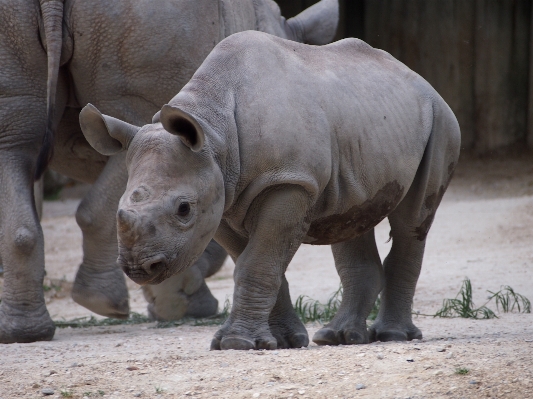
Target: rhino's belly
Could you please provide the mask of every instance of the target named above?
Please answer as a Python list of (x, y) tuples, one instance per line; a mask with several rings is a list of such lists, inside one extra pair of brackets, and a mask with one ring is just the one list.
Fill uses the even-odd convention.
[(394, 181), (389, 183), (379, 190), (373, 198), (366, 201), (360, 205), (356, 205), (341, 214), (335, 214), (316, 219), (312, 222), (303, 243), (317, 245), (328, 245), (346, 241), (353, 239), (369, 231), (394, 210), (403, 197), (404, 189), (398, 182)]

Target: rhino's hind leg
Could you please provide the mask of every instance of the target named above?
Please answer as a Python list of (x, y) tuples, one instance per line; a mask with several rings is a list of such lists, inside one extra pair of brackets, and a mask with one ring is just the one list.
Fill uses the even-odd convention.
[(272, 335), (276, 338), (278, 349), (295, 348), (306, 347), (309, 343), (309, 339), (307, 331), (304, 325), (298, 317), (292, 304), (289, 291), (289, 285), (284, 275), (278, 295), (276, 303), (269, 316), (269, 325)]
[(370, 328), (371, 340), (388, 341), (402, 341), (422, 338), (422, 333), (412, 322), (412, 304), (417, 282), (421, 269), (427, 235), (432, 224), (437, 209), (449, 183), (459, 156), (460, 140), (460, 132), (455, 118), (446, 105), (442, 107), (434, 106), (434, 116), (432, 132), (414, 179), (406, 195), (397, 207), (388, 217), (391, 227), (392, 247), (384, 262), (385, 284), (381, 298), (381, 307), (375, 322)]
[[(385, 280), (385, 287), (381, 296), (381, 305), (378, 316), (370, 329), (370, 340), (375, 341), (403, 341), (422, 338), (422, 332), (413, 324), (411, 313), (414, 294), (421, 267), (424, 250), (425, 241), (418, 241), (406, 232), (400, 233), (393, 226), (391, 233), (393, 240), (392, 249), (384, 262)], [(395, 224), (391, 220), (391, 225)]]
[(124, 191), (127, 179), (127, 173), (125, 167), (125, 154), (117, 154), (109, 159), (106, 167), (79, 206), (76, 215), (76, 219), (83, 233), (83, 261), (77, 272), (72, 292), (72, 297), (75, 302), (100, 315), (117, 318), (127, 318), (129, 314), (129, 298), (124, 275), (116, 263), (118, 249), (116, 226), (116, 213), (119, 200)]
[(313, 341), (319, 345), (360, 344), (369, 343), (369, 338), (366, 323), (366, 319), (382, 287), (383, 274), (381, 262), (375, 243), (374, 229), (362, 236), (350, 241), (332, 245), (332, 250), (337, 270), (340, 277), (343, 289), (343, 298), (339, 310), (331, 322), (315, 333)]
[(143, 293), (148, 303), (148, 313), (153, 320), (166, 321), (178, 320), (185, 316), (198, 317), (207, 317), (216, 314), (218, 307), (218, 301), (212, 294), (206, 284), (204, 279), (220, 270), (227, 256), (225, 251), (216, 241), (211, 241), (199, 260), (192, 266), (182, 273), (177, 274), (157, 285), (149, 285), (143, 286)]

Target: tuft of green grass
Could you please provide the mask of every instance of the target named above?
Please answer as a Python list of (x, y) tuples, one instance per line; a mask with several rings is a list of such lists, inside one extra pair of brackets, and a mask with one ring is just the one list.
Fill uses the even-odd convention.
[(181, 319), (176, 321), (172, 321), (158, 322), (155, 327), (156, 329), (163, 328), (169, 328), (184, 325), (184, 324), (196, 326), (201, 326), (222, 325), (226, 320), (229, 315), (231, 308), (231, 304), (228, 298), (226, 298), (222, 311), (212, 316), (207, 317), (203, 318), (199, 318), (185, 317)]
[(155, 388), (156, 394), (162, 394), (164, 392), (164, 388), (160, 387), (161, 386), (156, 386)]
[(469, 373), (469, 369), (468, 368), (460, 367), (461, 368), (456, 368), (455, 373), (456, 374), (461, 375), (465, 375)]
[(102, 390), (99, 390), (97, 391), (100, 396), (104, 396), (105, 394), (106, 393)]
[(329, 299), (325, 305), (316, 300), (304, 295), (300, 295), (295, 302), (294, 307), (296, 313), (303, 323), (318, 321), (321, 323), (326, 323), (331, 320), (339, 309), (342, 298), (343, 291), (341, 286)]
[(128, 319), (118, 319), (112, 318), (98, 319), (93, 316), (77, 318), (72, 320), (66, 321), (67, 320), (53, 321), (57, 328), (65, 328), (69, 327), (74, 328), (80, 328), (98, 326), (128, 325), (148, 323), (153, 322), (148, 317), (135, 312), (131, 312)]
[[(343, 290), (341, 285), (338, 290), (334, 292), (325, 304), (320, 303), (318, 300), (315, 300), (305, 295), (300, 295), (295, 302), (294, 307), (296, 313), (303, 323), (318, 321), (322, 324), (326, 323), (332, 320), (339, 308), (342, 301)], [(381, 301), (379, 296), (378, 296), (368, 317), (368, 320), (375, 320), (379, 311)]]
[(433, 317), (455, 317), (481, 319), (488, 319), (497, 318), (496, 314), (486, 306), (493, 300), (496, 302), (497, 310), (506, 313), (516, 310), (521, 313), (531, 313), (531, 303), (526, 297), (516, 292), (509, 286), (502, 286), (498, 292), (487, 291), (491, 294), (488, 300), (483, 306), (476, 308), (473, 301), (471, 281), (466, 277), (462, 284), (460, 291), (454, 299), (444, 299), (442, 308), (433, 315)]
[(69, 398), (73, 396), (72, 392), (71, 392), (67, 390), (61, 390), (60, 392), (62, 397), (66, 397)]
[(501, 306), (501, 310), (505, 313), (512, 312), (516, 309), (519, 313), (531, 313), (531, 304), (528, 298), (520, 294), (515, 292), (510, 286), (502, 286), (500, 290), (496, 292), (488, 291), (491, 295), (489, 298), (489, 302), (493, 299), (495, 300), (497, 309), (499, 311)]
[(378, 296), (368, 317), (366, 318), (369, 320), (374, 321), (377, 317), (381, 304), (381, 296)]
[(494, 312), (484, 305), (478, 308), (476, 308), (473, 302), (472, 291), (472, 286), (470, 281), (467, 277), (463, 282), (460, 291), (454, 299), (445, 299), (441, 309), (435, 313), (434, 317), (439, 317), (448, 318), (455, 317), (481, 319), (488, 319), (497, 318)]

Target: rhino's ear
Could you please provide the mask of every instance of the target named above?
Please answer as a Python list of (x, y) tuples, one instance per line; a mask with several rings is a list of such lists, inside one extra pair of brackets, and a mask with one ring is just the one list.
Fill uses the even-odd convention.
[(338, 0), (322, 0), (303, 11), (294, 17), (287, 20), (287, 24), (295, 37), (291, 37), (292, 40), (314, 45), (321, 45), (329, 43), (333, 40), (337, 30), (339, 19), (339, 5)]
[(107, 156), (113, 155), (121, 151), (127, 150), (133, 138), (140, 128), (115, 118), (101, 114), (98, 109), (89, 103), (82, 110), (79, 115), (80, 127), (85, 137), (91, 146), (100, 153)]
[(167, 104), (161, 109), (160, 120), (165, 130), (179, 137), (185, 145), (189, 147), (192, 151), (197, 152), (202, 149), (205, 141), (205, 136), (202, 128), (193, 116), (178, 108)]

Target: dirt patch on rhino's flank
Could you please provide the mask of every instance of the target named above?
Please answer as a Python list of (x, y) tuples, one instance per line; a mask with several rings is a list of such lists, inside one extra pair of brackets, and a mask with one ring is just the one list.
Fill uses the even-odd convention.
[(404, 189), (396, 180), (387, 184), (381, 189), (376, 194), (373, 198), (366, 201), (362, 204), (351, 208), (345, 213), (340, 215), (333, 215), (318, 219), (311, 223), (307, 236), (315, 239), (304, 242), (314, 245), (329, 245), (350, 240), (366, 233), (384, 219), (397, 205), (400, 201), (403, 195)]

